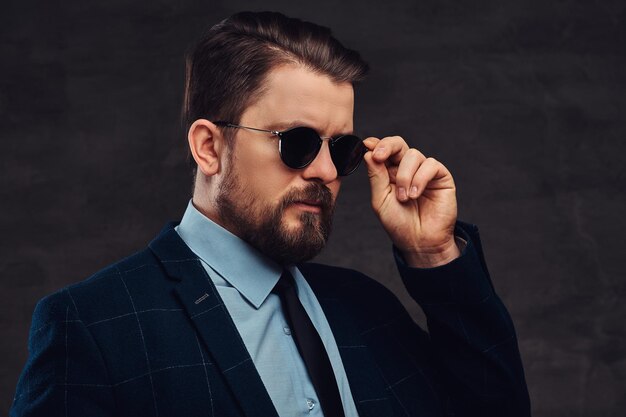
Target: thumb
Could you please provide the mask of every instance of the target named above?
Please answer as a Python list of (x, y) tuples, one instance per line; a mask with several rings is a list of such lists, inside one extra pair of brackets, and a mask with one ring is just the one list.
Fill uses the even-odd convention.
[(389, 175), (387, 168), (384, 162), (378, 162), (373, 159), (373, 151), (369, 151), (365, 153), (364, 157), (367, 167), (368, 175), (370, 182), (372, 197), (372, 202), (378, 201), (380, 196), (388, 194), (388, 188), (390, 184)]

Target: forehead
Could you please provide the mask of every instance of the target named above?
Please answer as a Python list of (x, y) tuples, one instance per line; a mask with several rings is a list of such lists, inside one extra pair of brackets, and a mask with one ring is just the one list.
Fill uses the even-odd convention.
[(244, 111), (241, 120), (242, 124), (251, 124), (264, 128), (279, 129), (292, 125), (295, 120), (314, 128), (320, 133), (328, 134), (343, 133), (353, 130), (354, 89), (349, 82), (336, 83), (329, 76), (314, 72), (307, 68), (300, 65), (289, 64), (274, 68), (266, 77), (260, 97)]

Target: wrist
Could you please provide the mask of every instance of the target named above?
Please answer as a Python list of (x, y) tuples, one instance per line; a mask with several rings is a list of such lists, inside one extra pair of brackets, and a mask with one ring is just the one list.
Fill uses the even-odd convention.
[(431, 248), (420, 248), (412, 250), (402, 250), (400, 251), (407, 265), (414, 268), (432, 268), (447, 264), (460, 256), (461, 252), (454, 237), (442, 246)]

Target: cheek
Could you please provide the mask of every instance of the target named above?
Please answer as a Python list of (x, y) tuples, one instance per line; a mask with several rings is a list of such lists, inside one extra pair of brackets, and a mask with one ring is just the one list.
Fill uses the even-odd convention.
[(278, 150), (278, 146), (276, 142), (259, 134), (260, 137), (248, 137), (238, 138), (234, 150), (238, 169), (242, 172), (262, 173), (269, 170), (276, 161), (280, 162), (280, 156)]
[[(246, 144), (238, 143), (236, 150), (236, 160), (235, 162), (238, 175), (244, 189), (248, 193), (255, 199), (264, 201), (273, 200), (278, 201), (282, 195), (289, 187), (290, 182), (292, 178), (287, 168), (282, 164), (276, 142), (261, 138), (261, 143), (251, 144)], [(263, 140), (268, 141), (263, 144)]]

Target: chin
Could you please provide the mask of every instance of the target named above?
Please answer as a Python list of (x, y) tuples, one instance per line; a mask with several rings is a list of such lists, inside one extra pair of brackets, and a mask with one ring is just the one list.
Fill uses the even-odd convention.
[(280, 227), (283, 231), (291, 234), (293, 233), (297, 233), (302, 231), (304, 227), (304, 224), (302, 220), (298, 218), (292, 218), (290, 219), (284, 219), (281, 226)]
[(291, 213), (286, 216), (283, 221), (283, 225), (285, 228), (285, 230), (292, 231), (300, 230), (314, 222), (319, 225), (320, 217), (316, 213), (304, 212), (298, 212), (296, 213)]

